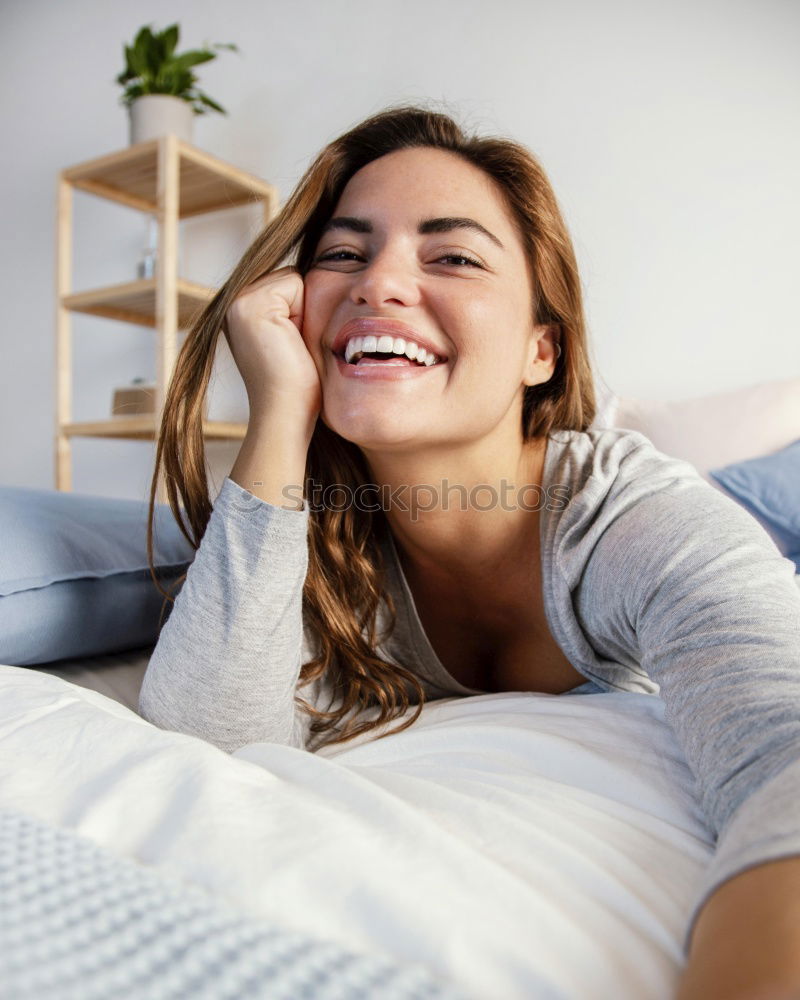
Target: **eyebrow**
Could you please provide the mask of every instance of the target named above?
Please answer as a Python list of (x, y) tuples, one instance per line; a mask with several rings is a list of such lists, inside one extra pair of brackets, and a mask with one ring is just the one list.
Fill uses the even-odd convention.
[[(467, 229), (482, 235), (490, 240), (501, 250), (506, 249), (498, 238), (477, 221), (466, 217), (444, 217), (424, 220), (419, 223), (417, 230), (420, 235), (426, 235), (432, 233), (444, 233), (459, 229)], [(369, 220), (353, 217), (344, 216), (332, 218), (322, 230), (321, 237), (333, 230), (346, 230), (354, 232), (368, 234), (373, 232), (373, 226)]]

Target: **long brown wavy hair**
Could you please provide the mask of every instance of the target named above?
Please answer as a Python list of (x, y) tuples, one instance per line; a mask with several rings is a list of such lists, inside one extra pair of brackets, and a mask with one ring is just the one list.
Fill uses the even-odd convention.
[[(494, 179), (507, 198), (526, 254), (533, 288), (532, 309), (535, 324), (558, 324), (562, 351), (549, 381), (525, 388), (521, 416), (524, 441), (542, 437), (557, 429), (587, 430), (594, 418), (596, 406), (577, 265), (572, 243), (549, 181), (535, 156), (525, 147), (506, 138), (469, 135), (448, 115), (419, 106), (399, 105), (374, 114), (328, 144), (310, 165), (284, 206), (249, 246), (229, 277), (189, 328), (166, 393), (151, 488), (147, 543), (151, 577), (168, 602), (175, 599), (158, 583), (153, 562), (152, 535), (157, 480), (163, 468), (169, 505), (184, 536), (197, 550), (212, 512), (202, 428), (203, 410), (220, 332), (224, 331), (227, 310), (246, 286), (288, 262), (305, 278), (324, 225), (331, 217), (347, 182), (363, 166), (393, 151), (413, 147), (432, 147), (456, 153)], [(295, 702), (311, 716), (310, 734), (320, 734), (323, 743), (338, 744), (405, 714), (415, 692), (418, 710), (391, 732), (404, 730), (420, 717), (426, 692), (413, 672), (379, 657), (376, 645), (391, 634), (396, 618), (395, 604), (384, 586), (384, 568), (379, 539), (388, 528), (383, 511), (339, 510), (310, 508), (308, 570), (303, 589), (303, 622), (316, 640), (318, 655), (301, 666), (298, 688), (326, 674), (341, 697), (341, 705), (328, 713), (317, 709), (295, 693)], [(345, 485), (349, 492), (370, 481), (364, 454), (318, 419), (309, 447), (305, 475), (316, 483)], [(378, 637), (378, 610), (382, 600), (390, 613), (385, 635)], [(381, 709), (372, 721), (357, 721), (363, 709)], [(182, 501), (191, 534), (183, 522)]]

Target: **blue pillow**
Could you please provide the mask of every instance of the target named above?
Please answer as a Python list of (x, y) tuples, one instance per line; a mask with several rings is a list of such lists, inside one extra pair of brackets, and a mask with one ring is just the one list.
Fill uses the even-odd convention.
[[(0, 487), (0, 664), (22, 666), (123, 651), (156, 643), (165, 599), (153, 583), (148, 566), (146, 541), (148, 502), (19, 487)], [(172, 586), (193, 560), (195, 551), (180, 530), (167, 503), (155, 505), (154, 560), (160, 585), (174, 595)], [(167, 601), (162, 626), (173, 606)]]
[(778, 544), (795, 564), (800, 574), (800, 438), (780, 451), (761, 457), (730, 465), (718, 470), (711, 470), (709, 474), (752, 514), (763, 521)]

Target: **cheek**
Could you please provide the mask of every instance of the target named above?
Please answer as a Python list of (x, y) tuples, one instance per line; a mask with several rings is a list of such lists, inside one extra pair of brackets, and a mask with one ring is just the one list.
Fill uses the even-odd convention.
[(459, 345), (460, 364), (454, 368), (454, 376), (469, 383), (469, 390), (484, 403), (491, 405), (488, 401), (495, 400), (502, 406), (518, 391), (523, 376), (526, 356), (526, 342), (520, 312), (496, 301), (473, 303), (468, 315), (464, 314), (461, 318)]
[(513, 291), (497, 287), (491, 287), (478, 282), (464, 282), (464, 287), (458, 289), (459, 294), (441, 300), (441, 305), (456, 321), (473, 330), (480, 329), (484, 337), (491, 339), (499, 338), (512, 320), (519, 321), (519, 307), (513, 296)]
[(439, 311), (444, 324), (450, 328), (458, 342), (462, 352), (487, 363), (489, 369), (495, 370), (502, 356), (508, 354), (513, 348), (516, 329), (520, 322), (520, 315), (507, 300), (496, 294), (481, 294), (477, 292), (449, 302), (449, 308)]

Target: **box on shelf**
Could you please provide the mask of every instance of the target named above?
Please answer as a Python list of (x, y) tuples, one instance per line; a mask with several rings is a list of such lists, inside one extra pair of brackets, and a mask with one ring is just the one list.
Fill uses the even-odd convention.
[[(154, 415), (155, 409), (156, 383), (146, 383), (142, 380), (135, 380), (130, 385), (116, 388), (113, 393), (112, 410), (112, 417)], [(205, 398), (203, 411), (204, 419), (208, 421), (208, 397)]]
[(114, 389), (112, 408), (112, 416), (134, 416), (151, 414), (155, 413), (155, 399), (156, 385), (152, 383), (146, 383), (142, 380), (134, 380), (131, 385)]

